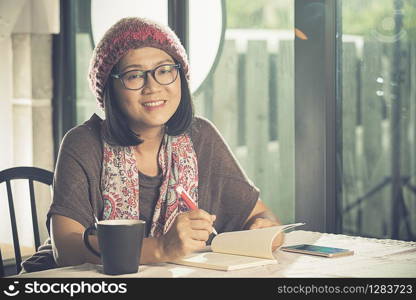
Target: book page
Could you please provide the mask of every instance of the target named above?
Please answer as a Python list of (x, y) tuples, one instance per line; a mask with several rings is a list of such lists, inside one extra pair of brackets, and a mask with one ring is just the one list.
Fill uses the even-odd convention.
[(220, 270), (227, 271), (236, 270), (245, 268), (266, 265), (271, 264), (275, 264), (278, 262), (274, 259), (264, 259), (253, 257), (236, 255), (220, 253), (210, 252), (205, 252), (201, 253), (195, 253), (181, 259), (172, 262), (178, 264), (190, 266)]
[(214, 252), (231, 254), (249, 256), (270, 259), (274, 259), (272, 251), (272, 243), (277, 234), (286, 230), (299, 226), (304, 225), (304, 223), (297, 223), (258, 229), (229, 232), (223, 233), (218, 235), (212, 240), (211, 247)]

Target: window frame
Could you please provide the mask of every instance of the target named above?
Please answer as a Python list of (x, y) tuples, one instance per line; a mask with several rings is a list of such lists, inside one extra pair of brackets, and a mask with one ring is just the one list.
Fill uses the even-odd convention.
[[(295, 0), (295, 28), (319, 34), (315, 36), (310, 36), (306, 41), (295, 37), (295, 185), (295, 219), (306, 223), (305, 229), (319, 232), (338, 233), (342, 232), (342, 219), (341, 208), (342, 200), (341, 196), (342, 152), (342, 119), (340, 89), (341, 66), (340, 62), (341, 52), (340, 42), (341, 38), (340, 0)], [(310, 16), (308, 9), (312, 3), (322, 7), (322, 16), (313, 23), (307, 21)]]

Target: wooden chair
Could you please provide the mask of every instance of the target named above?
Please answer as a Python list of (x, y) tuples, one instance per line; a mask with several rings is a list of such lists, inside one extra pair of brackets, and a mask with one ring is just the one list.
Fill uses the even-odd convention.
[[(21, 266), (22, 258), (19, 241), (13, 198), (10, 180), (23, 179), (27, 179), (29, 184), (30, 200), (32, 216), (32, 221), (34, 238), (36, 250), (40, 247), (40, 240), (36, 208), (34, 188), (33, 182), (37, 181), (51, 186), (53, 181), (53, 172), (43, 169), (35, 167), (15, 167), (0, 171), (0, 183), (1, 185), (4, 181), (6, 184), (10, 217), (13, 239), (13, 245), (15, 257), (17, 275), (21, 270)], [(0, 277), (5, 277), (5, 270), (1, 253), (1, 248), (0, 251)], [(5, 220), (1, 221), (5, 223)], [(5, 226), (3, 223), (1, 226)]]

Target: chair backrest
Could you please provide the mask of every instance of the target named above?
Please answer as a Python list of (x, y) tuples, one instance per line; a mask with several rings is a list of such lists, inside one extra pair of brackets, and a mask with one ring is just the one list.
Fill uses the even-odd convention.
[[(16, 168), (11, 168), (0, 171), (0, 185), (4, 182), (6, 183), (8, 202), (11, 224), (13, 239), (13, 245), (15, 256), (17, 273), (21, 272), (21, 265), (22, 259), (19, 242), (15, 212), (12, 192), (10, 180), (18, 179), (27, 179), (29, 184), (30, 199), (32, 218), (33, 231), (36, 250), (40, 247), (40, 240), (36, 208), (34, 188), (33, 182), (37, 181), (51, 186), (53, 181), (53, 172), (43, 169), (35, 167), (14, 167)], [(4, 277), (4, 266), (0, 248), (0, 277)]]

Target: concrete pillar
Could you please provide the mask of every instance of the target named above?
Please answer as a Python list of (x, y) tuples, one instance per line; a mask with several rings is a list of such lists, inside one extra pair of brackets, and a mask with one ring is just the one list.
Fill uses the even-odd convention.
[[(4, 169), (10, 166), (13, 160), (13, 135), (9, 133), (13, 132), (12, 119), (12, 79), (10, 75), (12, 74), (12, 45), (10, 37), (0, 38), (0, 55), (1, 59), (0, 70), (0, 169)], [(8, 206), (6, 200), (6, 188), (4, 184), (0, 188), (0, 200), (0, 220), (9, 220), (9, 215)], [(10, 223), (6, 223), (4, 226), (0, 226), (0, 242), (12, 241), (8, 233), (11, 232)]]
[[(18, 33), (12, 35), (13, 53), (13, 147), (13, 165), (18, 166), (35, 166), (53, 171), (53, 146), (52, 123), (52, 109), (51, 105), (52, 93), (52, 40), (51, 35), (47, 34)], [(40, 226), (41, 237), (46, 238), (47, 234), (45, 223), (46, 214), (51, 200), (49, 188), (39, 184), (35, 189), (37, 204), (38, 217)], [(20, 219), (30, 220), (31, 216), (28, 202), (22, 200), (16, 204), (17, 216)], [(16, 183), (16, 191), (17, 199), (26, 199), (28, 195), (28, 189), (26, 183)], [(31, 239), (31, 227), (23, 226), (19, 231), (26, 239)], [(31, 241), (24, 239), (21, 243), (30, 244)]]
[[(33, 34), (32, 37), (32, 116), (33, 165), (52, 171), (54, 170), (54, 154), (52, 108), (53, 87), (52, 68), (52, 35), (48, 34)], [(51, 202), (51, 191), (46, 185), (39, 185), (37, 191), (37, 202), (38, 218), (41, 241), (45, 240), (48, 236), (46, 226), (46, 215)]]

